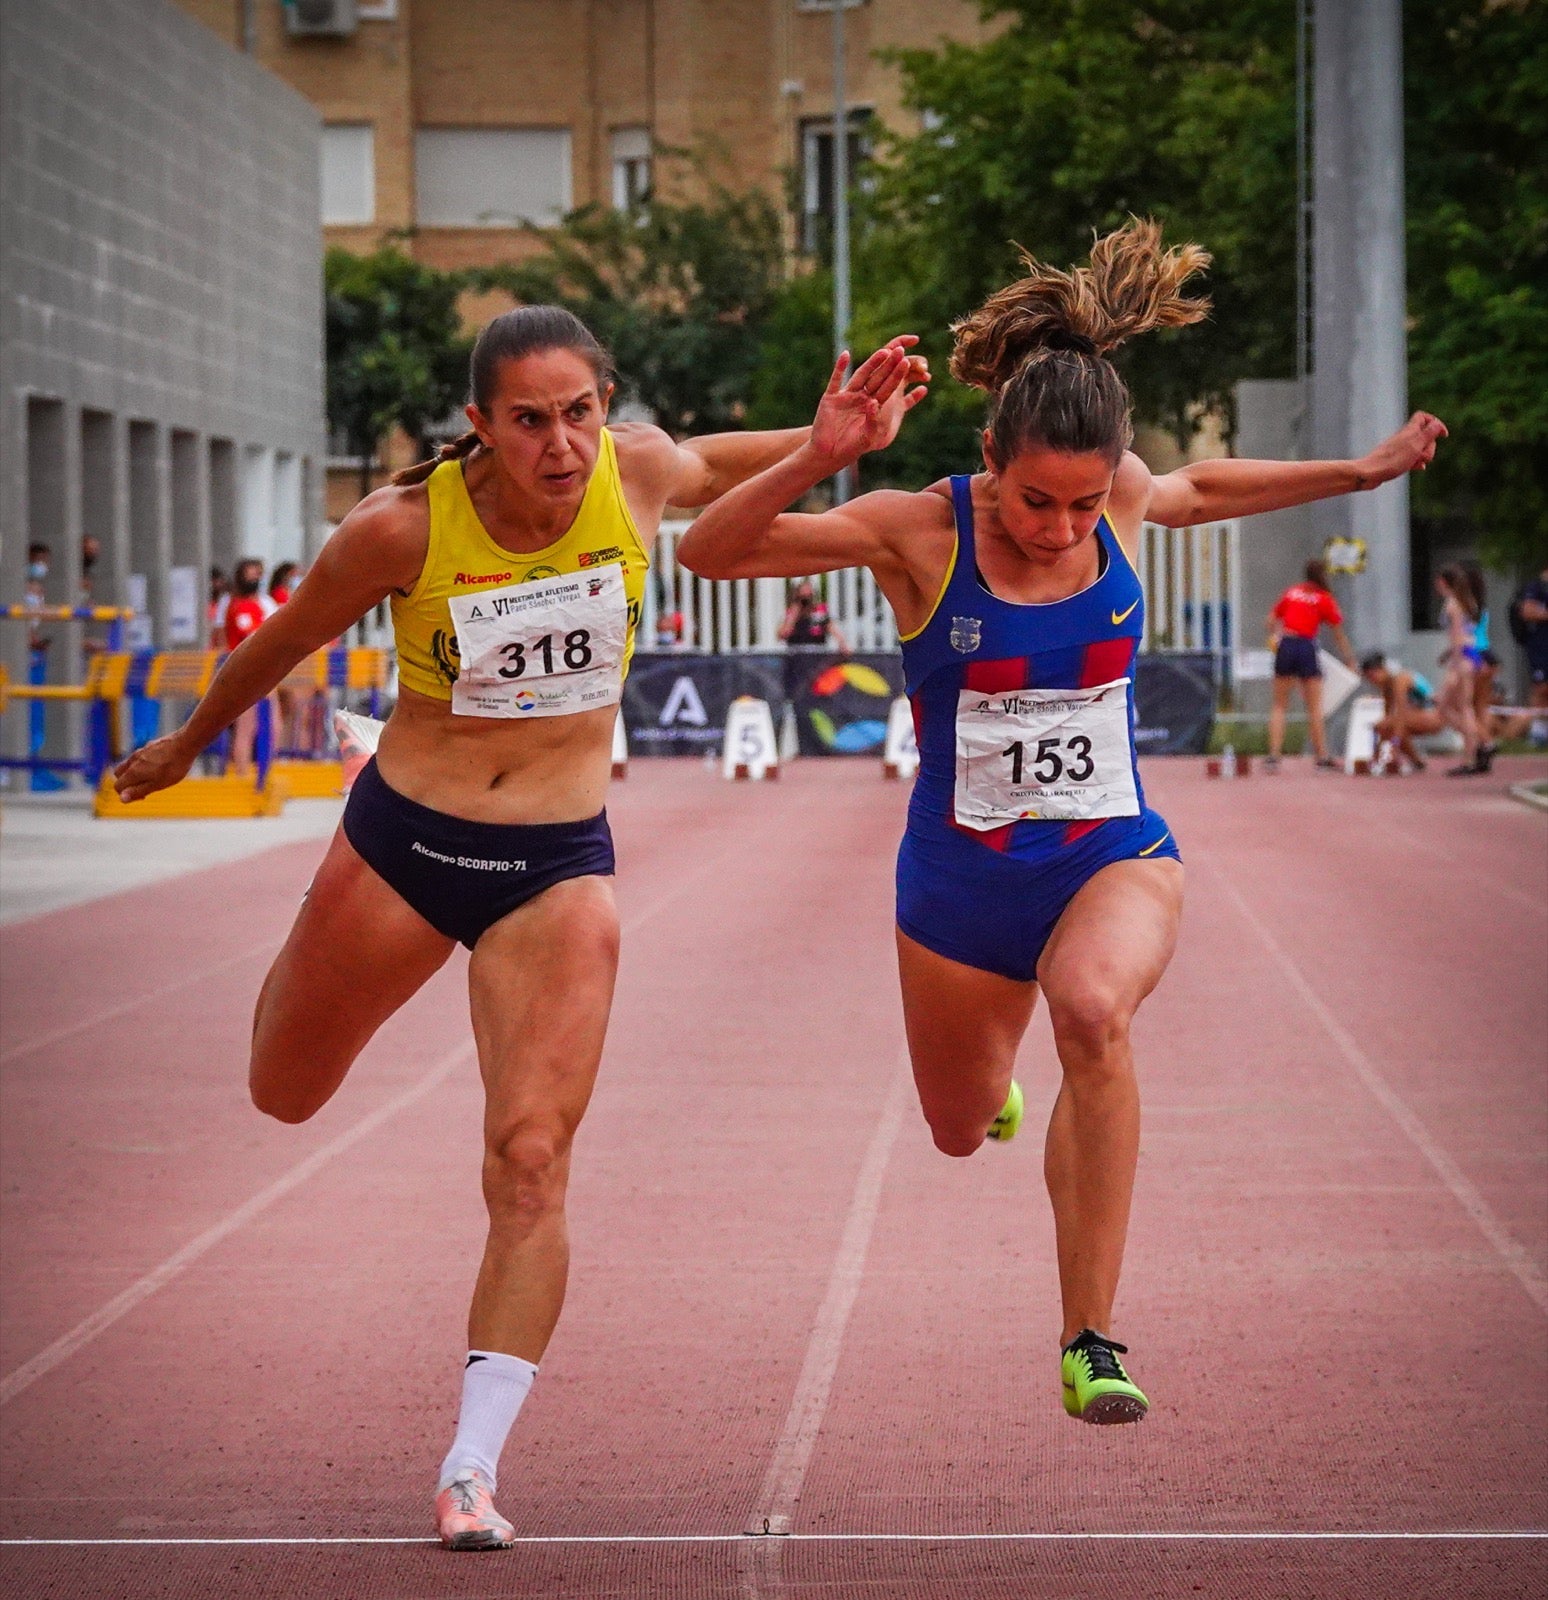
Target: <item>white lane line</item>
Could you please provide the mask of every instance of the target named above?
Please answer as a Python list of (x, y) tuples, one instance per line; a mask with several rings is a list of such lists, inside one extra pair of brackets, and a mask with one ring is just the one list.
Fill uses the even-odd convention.
[[(965, 1532), (949, 1533), (804, 1533), (769, 1536), (740, 1533), (517, 1536), (514, 1545), (664, 1545), (777, 1543), (851, 1543), (964, 1544), (968, 1543), (1321, 1542), (1442, 1542), (1531, 1541), (1548, 1539), (1546, 1530), (1304, 1531), (1266, 1531)], [(360, 1537), (270, 1537), (0, 1538), (0, 1547), (202, 1547), (439, 1545), (434, 1536)]]
[(748, 1531), (786, 1536), (825, 1414), (847, 1326), (859, 1290), (887, 1167), (898, 1134), (910, 1082), (901, 1064), (894, 1067), (891, 1083), (858, 1174), (846, 1222), (821, 1307), (818, 1311), (792, 1401), (762, 1485)]
[(1216, 858), (1205, 858), (1221, 886), (1310, 1011), (1315, 1016), (1370, 1094), (1379, 1102), (1431, 1166), (1464, 1211), (1471, 1218), (1539, 1309), (1548, 1314), (1548, 1277), (1502, 1223), (1477, 1188), (1431, 1136), (1421, 1120), (1395, 1092), (1360, 1046), (1331, 1012), (1290, 955), (1250, 907)]
[(155, 1003), (185, 989), (202, 984), (215, 975), (240, 964), (278, 951), (280, 943), (271, 938), (218, 962), (82, 1019), (78, 1019), (0, 1053), (1, 1065), (56, 1043), (74, 1034), (116, 1019), (130, 1012)]
[[(360, 1120), (177, 1251), (0, 1381), (0, 1407), (7, 1403), (122, 1318), (226, 1238), (300, 1186), (337, 1155), (343, 1153), (398, 1112), (421, 1099), (475, 1052), (471, 1039), (438, 1062), (419, 1082)], [(741, 848), (741, 841), (736, 841), (689, 873), (622, 925), (626, 937), (691, 889), (728, 856)]]
[(0, 1405), (6, 1404), (106, 1330), (240, 1228), (299, 1187), (336, 1156), (344, 1152), (397, 1113), (421, 1099), (444, 1080), (456, 1066), (473, 1056), (474, 1045), (469, 1041), (443, 1058), (412, 1086), (373, 1111), (284, 1173), (281, 1177), (193, 1239), (0, 1381)]

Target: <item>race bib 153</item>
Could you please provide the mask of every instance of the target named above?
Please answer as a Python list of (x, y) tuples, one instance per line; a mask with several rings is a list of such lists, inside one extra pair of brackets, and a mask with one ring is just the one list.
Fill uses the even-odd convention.
[(626, 594), (622, 568), (615, 564), (576, 574), (564, 574), (499, 590), (451, 597), (448, 602), (459, 646), (461, 671), (451, 693), (454, 714), (508, 718), (568, 715), (617, 703), (621, 697), (622, 667), (627, 636)]
[(955, 817), (961, 825), (983, 832), (1022, 819), (1074, 821), (1140, 814), (1129, 739), (1129, 679), (1078, 689), (1027, 689), (990, 693), (961, 691), (956, 720)]

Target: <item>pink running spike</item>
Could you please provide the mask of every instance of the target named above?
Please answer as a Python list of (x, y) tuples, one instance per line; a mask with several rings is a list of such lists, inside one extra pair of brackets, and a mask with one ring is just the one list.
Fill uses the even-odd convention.
[(438, 1494), (435, 1502), (438, 1531), (443, 1546), (455, 1550), (479, 1550), (508, 1548), (515, 1540), (514, 1527), (494, 1509), (491, 1488), (482, 1475), (472, 1469), (462, 1469)]

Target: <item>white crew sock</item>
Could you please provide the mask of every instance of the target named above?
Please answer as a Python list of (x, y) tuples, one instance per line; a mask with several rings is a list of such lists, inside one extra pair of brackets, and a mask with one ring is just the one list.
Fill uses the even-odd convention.
[(458, 1472), (472, 1467), (485, 1477), (492, 1490), (496, 1483), (498, 1459), (539, 1368), (526, 1360), (502, 1353), (470, 1350), (463, 1376), (461, 1407), (456, 1435), (440, 1471), (439, 1489), (447, 1486)]

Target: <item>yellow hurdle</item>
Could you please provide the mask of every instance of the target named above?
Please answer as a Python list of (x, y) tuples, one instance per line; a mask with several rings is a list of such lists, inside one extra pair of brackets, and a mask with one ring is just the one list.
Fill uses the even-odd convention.
[(281, 759), (271, 763), (270, 772), (272, 781), (291, 799), (318, 798), (339, 798), (343, 790), (343, 769), (340, 761), (332, 760)]
[(271, 777), (261, 790), (251, 776), (190, 777), (128, 805), (118, 799), (110, 772), (104, 775), (96, 794), (93, 811), (96, 817), (163, 819), (238, 818), (280, 815), (287, 794)]

